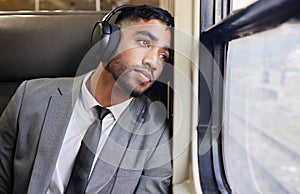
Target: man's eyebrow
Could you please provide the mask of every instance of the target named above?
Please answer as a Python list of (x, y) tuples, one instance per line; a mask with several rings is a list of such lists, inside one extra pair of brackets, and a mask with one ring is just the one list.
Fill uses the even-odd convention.
[(154, 41), (158, 41), (159, 40), (158, 37), (157, 37), (153, 34), (148, 31), (139, 31), (135, 34), (141, 34), (147, 36)]

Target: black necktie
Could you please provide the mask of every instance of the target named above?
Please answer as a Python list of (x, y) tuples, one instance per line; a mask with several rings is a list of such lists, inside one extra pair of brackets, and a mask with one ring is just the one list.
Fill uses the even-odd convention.
[(105, 116), (111, 112), (107, 109), (99, 106), (97, 106), (98, 116), (99, 119), (95, 120), (88, 129), (81, 143), (81, 145), (75, 161), (75, 162), (66, 190), (65, 194), (79, 194), (84, 193), (87, 185), (90, 172), (94, 159), (97, 150), (98, 144), (101, 134), (102, 121)]

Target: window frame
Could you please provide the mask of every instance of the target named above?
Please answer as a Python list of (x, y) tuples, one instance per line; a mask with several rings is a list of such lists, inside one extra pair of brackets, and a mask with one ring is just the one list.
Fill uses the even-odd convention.
[[(240, 38), (270, 29), (274, 28), (287, 21), (293, 18), (300, 20), (300, 1), (296, 0), (259, 0), (250, 5), (245, 8), (235, 11), (230, 16), (232, 0), (201, 0), (200, 31), (200, 42), (204, 47), (200, 49), (200, 67), (205, 66), (206, 72), (199, 72), (200, 77), (199, 92), (199, 117), (197, 129), (198, 131), (198, 158), (200, 181), (203, 193), (230, 193), (232, 192), (226, 176), (225, 169), (223, 148), (224, 138), (223, 118), (224, 116), (224, 82), (214, 76), (220, 72), (222, 77), (226, 76), (225, 73), (226, 65), (227, 49), (229, 41)], [(210, 149), (204, 154), (201, 153), (200, 148), (202, 143), (210, 143)], [(211, 56), (203, 53), (207, 49)], [(202, 73), (209, 74), (204, 77)]]

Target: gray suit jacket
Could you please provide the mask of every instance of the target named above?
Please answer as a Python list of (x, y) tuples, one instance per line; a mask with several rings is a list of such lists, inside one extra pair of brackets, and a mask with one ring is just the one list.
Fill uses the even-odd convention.
[[(23, 193), (40, 194), (46, 192), (50, 182), (73, 108), (74, 103), (78, 97), (83, 78), (83, 76), (74, 78), (40, 79), (23, 82), (16, 92), (0, 118), (0, 193)], [(170, 133), (162, 113), (166, 110), (158, 103), (152, 103), (145, 97), (133, 99), (129, 106), (123, 113), (112, 131), (98, 159), (87, 188), (86, 193), (101, 193), (105, 194), (112, 193), (120, 194), (133, 193), (170, 193), (172, 170), (171, 162)]]

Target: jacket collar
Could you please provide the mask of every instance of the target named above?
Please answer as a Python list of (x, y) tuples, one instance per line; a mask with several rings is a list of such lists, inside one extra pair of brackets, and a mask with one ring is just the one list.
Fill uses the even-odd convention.
[(79, 94), (81, 84), (85, 75), (78, 77), (74, 78), (73, 83), (69, 82), (61, 85), (53, 95), (49, 96), (48, 102), (48, 106), (45, 117), (40, 138), (36, 156), (35, 161), (33, 165), (32, 173), (28, 190), (28, 193), (46, 193), (52, 177), (55, 167), (58, 156), (64, 137), (72, 112), (74, 105)]

